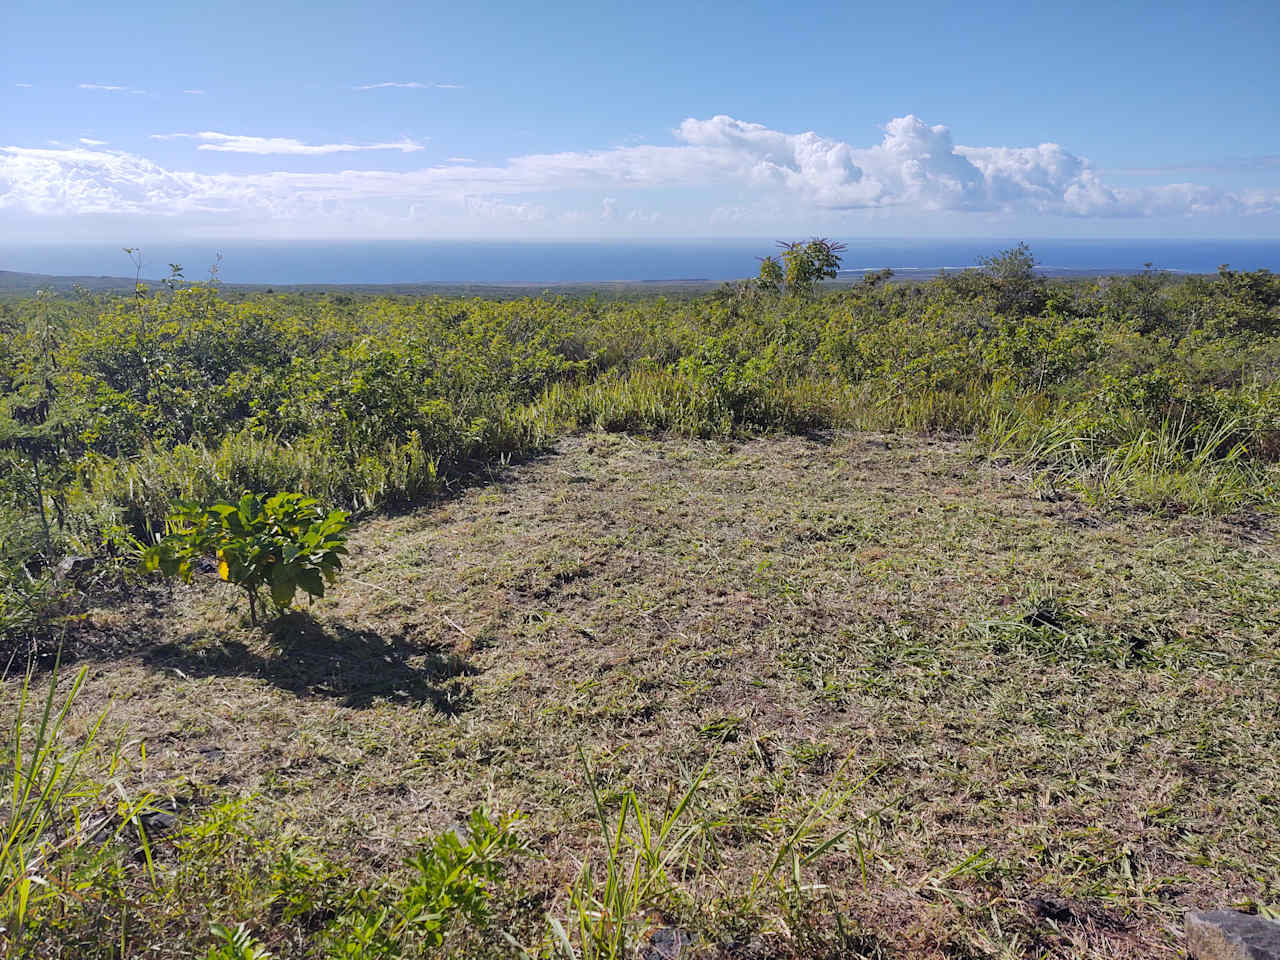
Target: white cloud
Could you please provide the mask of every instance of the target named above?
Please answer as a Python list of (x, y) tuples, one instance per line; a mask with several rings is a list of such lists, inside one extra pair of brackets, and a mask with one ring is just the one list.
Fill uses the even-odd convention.
[(77, 88), (86, 90), (108, 92), (123, 92), (135, 95), (143, 95), (147, 92), (141, 89), (131, 88), (125, 85), (94, 83), (79, 83)]
[(461, 199), (465, 210), (469, 214), (491, 220), (504, 220), (528, 223), (543, 221), (548, 218), (549, 212), (545, 207), (539, 204), (524, 202), (514, 203), (503, 200), (479, 196), (466, 196)]
[(202, 89), (184, 89), (182, 92), (187, 95), (203, 95), (207, 92)]
[(358, 86), (355, 89), (362, 91), (390, 88), (421, 89), (425, 89), (428, 85), (424, 83), (416, 81), (385, 81), (383, 82), (375, 83)]
[(153, 134), (150, 138), (159, 140), (192, 139), (201, 141), (198, 150), (265, 155), (290, 155), (309, 156), (361, 151), (396, 150), (407, 153), (420, 151), (425, 148), (420, 144), (405, 138), (399, 141), (369, 144), (307, 144), (292, 138), (244, 136), (207, 131), (196, 133)]
[(79, 138), (80, 143), (91, 147), (107, 145), (107, 141), (98, 140), (84, 137)]
[(32, 88), (33, 84), (26, 82), (16, 82), (14, 86), (21, 88)]
[[(907, 116), (889, 121), (879, 142), (862, 148), (812, 132), (788, 133), (718, 115), (707, 120), (688, 119), (678, 127), (674, 146), (632, 145), (603, 150), (517, 156), (503, 163), (480, 165), (459, 156), (439, 165), (410, 170), (277, 171), (265, 173), (200, 173), (167, 169), (146, 158), (115, 150), (0, 147), (0, 208), (46, 217), (109, 213), (242, 227), (251, 224), (303, 235), (321, 227), (361, 228), (372, 234), (397, 224), (408, 230), (479, 221), (566, 223), (588, 210), (595, 221), (638, 224), (660, 216), (669, 229), (692, 224), (759, 225), (797, 221), (839, 226), (857, 209), (890, 216), (1007, 214), (1085, 218), (1280, 215), (1280, 190), (1257, 188), (1232, 192), (1183, 182), (1136, 189), (1107, 185), (1089, 162), (1052, 143), (1029, 147), (979, 147), (956, 145), (948, 128)], [(290, 138), (264, 138), (207, 132), (156, 135), (157, 139), (194, 139), (202, 150), (300, 156), (379, 150), (420, 151), (413, 141), (373, 144), (308, 144)]]
[(354, 89), (361, 91), (366, 91), (391, 88), (412, 89), (426, 89), (430, 88), (443, 89), (463, 89), (463, 85), (452, 82), (440, 82), (426, 83), (418, 81), (386, 81), (356, 86)]
[(445, 159), (447, 163), (471, 164), (475, 162), (474, 158), (464, 157), (450, 157)]

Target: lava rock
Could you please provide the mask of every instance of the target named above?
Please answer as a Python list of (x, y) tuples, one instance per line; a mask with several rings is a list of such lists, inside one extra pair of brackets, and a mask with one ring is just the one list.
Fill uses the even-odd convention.
[(641, 951), (641, 960), (681, 960), (690, 953), (694, 941), (692, 935), (682, 929), (669, 927), (660, 927), (652, 932), (650, 938)]
[(91, 557), (85, 556), (69, 555), (61, 560), (54, 569), (54, 579), (58, 582), (76, 579), (92, 570), (95, 560)]
[(1198, 960), (1280, 960), (1280, 923), (1263, 917), (1230, 910), (1219, 910), (1206, 912), (1189, 912), (1185, 918), (1188, 957)]

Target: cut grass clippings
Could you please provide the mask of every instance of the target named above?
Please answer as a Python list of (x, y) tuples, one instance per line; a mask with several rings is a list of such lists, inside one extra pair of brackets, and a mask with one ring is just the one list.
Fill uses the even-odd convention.
[[(394, 876), (422, 836), (450, 829), (476, 807), (526, 813), (526, 841), (541, 856), (513, 864), (524, 901), (496, 905), (503, 928), (529, 951), (555, 950), (543, 914), (571, 932), (571, 901), (605, 902), (582, 885), (584, 863), (601, 870), (601, 832), (661, 816), (700, 777), (681, 822), (680, 863), (666, 862), (661, 909), (645, 908), (641, 941), (659, 928), (693, 936), (702, 956), (1177, 957), (1183, 910), (1280, 901), (1279, 546), (1263, 524), (1090, 507), (1067, 493), (1031, 497), (1026, 477), (979, 458), (968, 444), (840, 434), (828, 440), (663, 441), (595, 434), (562, 439), (557, 451), (429, 508), (367, 521), (354, 533), (346, 576), (330, 596), (265, 633), (252, 629), (212, 577), (176, 591), (162, 617), (143, 606), (92, 612), (79, 629), (79, 654), (89, 668), (76, 712), (87, 722), (104, 708), (147, 748), (133, 775), (139, 788), (191, 797), (196, 807), (243, 797), (248, 820), (305, 844), (364, 884)], [(280, 956), (306, 956), (306, 931), (264, 907), (257, 916), (224, 916), (215, 898), (176, 906), (156, 926), (199, 943), (209, 921), (246, 922)], [(833, 796), (842, 801), (795, 849), (805, 854), (838, 837), (792, 876), (778, 851)], [(95, 637), (115, 652), (123, 635), (134, 652), (94, 660)]]

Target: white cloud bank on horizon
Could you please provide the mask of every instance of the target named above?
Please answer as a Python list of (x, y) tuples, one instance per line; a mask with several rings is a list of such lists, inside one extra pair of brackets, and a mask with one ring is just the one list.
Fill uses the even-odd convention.
[(269, 138), (227, 134), (210, 131), (195, 133), (152, 134), (151, 139), (161, 140), (190, 139), (202, 141), (197, 150), (266, 155), (324, 155), (347, 152), (396, 150), (407, 153), (420, 151), (425, 148), (421, 144), (405, 139), (400, 141), (369, 144), (307, 144), (295, 139), (274, 137)]
[[(1280, 212), (1280, 190), (1225, 190), (1186, 183), (1137, 188), (1109, 187), (1089, 162), (1050, 142), (1034, 147), (978, 147), (955, 145), (949, 128), (906, 116), (888, 122), (881, 143), (863, 149), (811, 132), (792, 134), (718, 115), (708, 120), (686, 119), (675, 132), (676, 146), (632, 145), (597, 151), (523, 155), (494, 165), (446, 164), (408, 171), (358, 170), (327, 172), (202, 173), (167, 169), (138, 154), (107, 150), (0, 147), (0, 208), (42, 217), (118, 214), (233, 227), (261, 225), (304, 232), (322, 225), (376, 231), (389, 225), (422, 230), (469, 219), (582, 222), (583, 210), (565, 208), (556, 193), (589, 191), (614, 198), (643, 191), (679, 191), (680, 217), (691, 223), (760, 221), (783, 209), (838, 217), (855, 210), (883, 210), (917, 215), (944, 212), (1033, 214), (1073, 218), (1266, 215)], [(418, 150), (417, 143), (311, 145), (284, 138), (257, 138), (207, 132), (156, 136), (200, 139), (200, 149), (243, 153), (301, 155), (380, 149)], [(724, 192), (737, 191), (734, 205), (724, 205)]]

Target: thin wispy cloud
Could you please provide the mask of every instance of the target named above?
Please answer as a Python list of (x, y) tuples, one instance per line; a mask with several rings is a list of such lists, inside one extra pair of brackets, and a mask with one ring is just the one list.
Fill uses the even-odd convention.
[(182, 92), (187, 95), (203, 95), (207, 92), (202, 89), (184, 89)]
[(133, 88), (126, 85), (97, 83), (78, 83), (78, 88), (84, 90), (99, 92), (124, 93), (131, 95), (146, 95), (148, 91), (141, 89)]
[(102, 146), (107, 145), (108, 142), (106, 141), (83, 137), (79, 138), (79, 143), (89, 146)]
[(469, 164), (475, 162), (474, 158), (464, 157), (449, 157), (445, 159), (447, 163)]
[(16, 82), (14, 86), (21, 88), (32, 88), (33, 84), (26, 82)]
[(392, 88), (411, 89), (464, 89), (463, 85), (453, 82), (440, 82), (426, 83), (418, 81), (384, 81), (382, 82), (360, 85), (353, 88), (359, 91), (367, 91)]
[(417, 81), (385, 81), (383, 82), (375, 83), (357, 86), (355, 89), (363, 91), (391, 88), (416, 89), (425, 89), (430, 85)]
[(336, 143), (330, 144), (308, 144), (293, 138), (234, 135), (209, 131), (194, 133), (151, 134), (151, 139), (162, 140), (188, 139), (201, 141), (197, 149), (205, 151), (266, 155), (316, 156), (350, 152), (395, 150), (406, 153), (417, 152), (424, 149), (422, 144), (406, 139), (398, 141), (367, 144)]
[(1208, 173), (1235, 173), (1280, 170), (1280, 153), (1250, 157), (1227, 158), (1218, 162), (1194, 164), (1170, 164), (1142, 167), (1120, 168), (1106, 168), (1102, 172), (1109, 174), (1148, 175), (1163, 175), (1173, 173), (1203, 174)]

